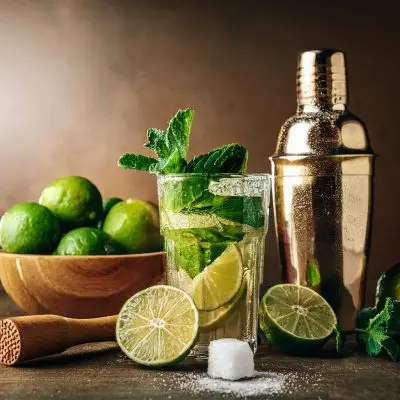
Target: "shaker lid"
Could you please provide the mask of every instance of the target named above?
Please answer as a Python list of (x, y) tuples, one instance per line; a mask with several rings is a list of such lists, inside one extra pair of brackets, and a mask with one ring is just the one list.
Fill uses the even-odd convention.
[(313, 105), (324, 104), (332, 106), (337, 105), (345, 105), (347, 101), (346, 64), (345, 54), (341, 51), (332, 49), (324, 50), (313, 50), (300, 53), (298, 58), (297, 73), (297, 100), (299, 105)]
[(297, 88), (299, 112), (285, 122), (281, 129), (274, 157), (289, 156), (313, 156), (363, 154), (373, 155), (366, 129), (362, 120), (348, 112), (345, 106), (347, 97), (346, 86), (346, 71), (345, 56), (343, 52), (336, 50), (312, 50), (300, 54), (298, 61)]

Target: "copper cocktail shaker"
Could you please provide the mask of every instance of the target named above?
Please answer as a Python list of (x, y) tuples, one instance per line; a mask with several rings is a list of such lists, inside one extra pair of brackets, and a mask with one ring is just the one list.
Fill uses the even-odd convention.
[(297, 72), (297, 113), (286, 121), (281, 128), (275, 153), (271, 158), (274, 182), (273, 186), (275, 221), (284, 282), (306, 285), (320, 292), (329, 302), (337, 314), (339, 323), (346, 329), (354, 327), (356, 314), (363, 304), (366, 271), (370, 238), (373, 195), (374, 154), (371, 148), (364, 123), (347, 110), (347, 93), (345, 57), (343, 52), (334, 50), (316, 50), (300, 53)]

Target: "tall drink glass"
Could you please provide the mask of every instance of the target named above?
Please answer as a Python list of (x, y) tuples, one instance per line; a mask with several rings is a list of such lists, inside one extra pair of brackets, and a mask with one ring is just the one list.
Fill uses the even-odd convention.
[(265, 239), (268, 223), (271, 181), (269, 174), (168, 174), (158, 176), (158, 191), (160, 212), (161, 232), (164, 237), (167, 260), (166, 273), (167, 284), (180, 288), (190, 294), (199, 310), (200, 320), (200, 337), (191, 355), (198, 357), (207, 357), (208, 344), (212, 340), (223, 338), (236, 338), (247, 342), (255, 353), (257, 344), (257, 326), (259, 287), (262, 280), (263, 272)]

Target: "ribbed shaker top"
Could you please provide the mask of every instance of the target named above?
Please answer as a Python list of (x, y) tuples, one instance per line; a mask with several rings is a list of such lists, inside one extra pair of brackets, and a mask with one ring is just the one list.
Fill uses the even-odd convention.
[(297, 97), (298, 105), (304, 105), (319, 106), (323, 105), (330, 106), (341, 104), (345, 105), (347, 101), (346, 72), (346, 62), (344, 53), (341, 51), (329, 49), (325, 50), (313, 50), (300, 53), (298, 60), (297, 77)]

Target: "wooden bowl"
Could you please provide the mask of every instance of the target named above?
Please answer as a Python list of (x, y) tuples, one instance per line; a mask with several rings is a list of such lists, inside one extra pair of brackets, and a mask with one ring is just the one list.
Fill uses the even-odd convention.
[(97, 317), (117, 314), (126, 300), (138, 291), (161, 282), (164, 276), (163, 257), (163, 252), (112, 256), (65, 256), (8, 254), (0, 251), (0, 278), (5, 290), (20, 308), (29, 314), (42, 314), (47, 313), (78, 318), (84, 318)]

